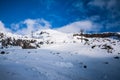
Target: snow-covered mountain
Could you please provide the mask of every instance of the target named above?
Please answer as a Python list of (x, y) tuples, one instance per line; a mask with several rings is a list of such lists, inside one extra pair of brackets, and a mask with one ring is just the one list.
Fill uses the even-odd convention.
[[(95, 43), (96, 39), (98, 42), (100, 39), (100, 38), (104, 41), (102, 42), (107, 42), (104, 40), (108, 40), (110, 42), (118, 40), (119, 42), (120, 38), (120, 34), (118, 33), (112, 33), (108, 32), (110, 33), (93, 34), (83, 34), (81, 35), (80, 33), (74, 34), (69, 34), (65, 33), (50, 29), (42, 29), (44, 30), (39, 30), (35, 32), (31, 32), (31, 34), (27, 35), (23, 35), (13, 34), (9, 32), (5, 32), (5, 33), (2, 32), (1, 31), (0, 36), (1, 47), (12, 46), (19, 46), (23, 48), (41, 48), (44, 44), (44, 46), (47, 45), (45, 46), (52, 44), (57, 44), (72, 43), (81, 43), (81, 42), (85, 44), (90, 44), (91, 42), (92, 41), (93, 41), (92, 44), (97, 44)], [(106, 43), (101, 44), (103, 45)], [(116, 42), (115, 42), (116, 44), (118, 43)]]
[[(56, 43), (69, 42), (73, 41), (73, 35), (72, 34), (68, 34), (56, 31), (57, 30), (45, 29), (43, 30), (39, 30), (35, 32), (30, 33), (32, 34), (26, 35), (22, 35), (24, 36), (10, 33), (0, 33), (1, 35), (1, 40), (3, 40), (5, 39), (11, 40), (11, 44), (15, 42), (18, 42), (18, 46), (20, 46), (22, 45), (19, 43), (26, 42), (28, 41), (30, 44), (33, 44), (32, 40), (33, 41), (34, 41), (35, 46), (37, 43), (37, 46), (41, 46), (41, 44), (51, 44)], [(6, 41), (8, 40), (5, 40), (5, 42)], [(23, 45), (25, 43), (22, 44)], [(14, 46), (16, 46), (15, 44)], [(6, 43), (7, 45), (7, 42)]]

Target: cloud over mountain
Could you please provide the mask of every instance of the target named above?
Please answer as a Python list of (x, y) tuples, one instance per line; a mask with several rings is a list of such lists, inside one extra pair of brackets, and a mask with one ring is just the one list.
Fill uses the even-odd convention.
[(11, 31), (9, 29), (5, 27), (4, 23), (1, 21), (0, 22), (0, 32), (6, 32)]
[(40, 29), (47, 29), (51, 27), (50, 23), (47, 21), (43, 19), (27, 19), (18, 23), (14, 24), (11, 25), (11, 29), (15, 30), (15, 33), (22, 34), (29, 34), (33, 31), (36, 31)]
[(90, 19), (95, 22), (101, 25), (101, 31), (116, 31), (114, 32), (119, 31), (120, 31), (120, 13), (119, 15), (120, 11), (120, 1), (118, 0), (92, 0), (86, 5), (89, 7), (88, 10), (88, 15), (90, 15), (89, 18)]
[(68, 33), (73, 33), (80, 32), (81, 29), (85, 31), (86, 32), (92, 32), (90, 31), (98, 32), (96, 31), (100, 30), (98, 26), (92, 22), (88, 20), (84, 20), (86, 21), (79, 21), (71, 23), (62, 27), (57, 29), (59, 31), (65, 32)]

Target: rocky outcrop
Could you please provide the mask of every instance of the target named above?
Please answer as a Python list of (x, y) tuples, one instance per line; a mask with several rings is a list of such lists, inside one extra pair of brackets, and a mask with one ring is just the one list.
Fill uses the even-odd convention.
[(73, 36), (83, 36), (88, 38), (92, 38), (97, 37), (95, 38), (100, 38), (113, 37), (120, 38), (120, 34), (111, 32), (107, 32), (109, 33), (102, 33), (90, 34), (86, 34), (88, 33), (84, 34), (80, 35), (82, 34), (73, 34)]

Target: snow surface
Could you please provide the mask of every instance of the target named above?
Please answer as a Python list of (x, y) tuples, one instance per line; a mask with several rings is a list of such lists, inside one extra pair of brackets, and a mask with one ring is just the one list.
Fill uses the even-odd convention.
[[(119, 73), (120, 75), (120, 60), (114, 59), (113, 57), (117, 55), (118, 57), (119, 55), (120, 54), (111, 53), (107, 53), (107, 52), (100, 49), (96, 49), (94, 50), (90, 48), (88, 47), (90, 46), (85, 46), (81, 43), (79, 44), (75, 44), (71, 43), (71, 44), (48, 45), (46, 48), (44, 47), (40, 49), (16, 49), (4, 49), (4, 51), (8, 52), (8, 54), (0, 55), (0, 80), (119, 80), (120, 78)], [(104, 64), (107, 62), (109, 64)], [(85, 69), (84, 66), (87, 66)], [(3, 49), (0, 50), (3, 51)]]
[[(40, 31), (34, 33), (34, 37), (39, 41), (43, 40), (48, 40), (56, 42), (53, 44), (45, 44), (38, 49), (21, 49), (19, 46), (2, 49), (0, 49), (0, 52), (5, 51), (5, 54), (0, 54), (0, 80), (120, 80), (120, 58), (119, 60), (120, 54), (120, 48), (119, 50), (120, 45), (120, 41), (118, 40), (113, 39), (109, 38), (87, 38), (90, 40), (86, 43), (85, 41), (82, 42), (75, 37), (72, 37), (71, 34), (67, 34), (52, 30), (41, 30), (46, 33), (39, 35)], [(108, 53), (106, 49), (101, 49), (105, 44), (109, 45), (113, 48), (112, 53)], [(90, 47), (95, 46), (94, 49)], [(28, 39), (33, 39), (31, 38), (25, 38)], [(114, 58), (117, 56), (119, 58)], [(18, 37), (21, 38), (23, 37)]]

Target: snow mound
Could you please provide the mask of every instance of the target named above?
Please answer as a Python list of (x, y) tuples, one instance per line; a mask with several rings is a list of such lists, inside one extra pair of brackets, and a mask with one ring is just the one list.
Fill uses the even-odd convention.
[(34, 33), (33, 32), (33, 37), (40, 39), (49, 40), (49, 41), (58, 42), (62, 42), (67, 40), (68, 42), (70, 37), (69, 38), (69, 34), (64, 33), (54, 30), (48, 29), (44, 29), (46, 30), (40, 30)]

